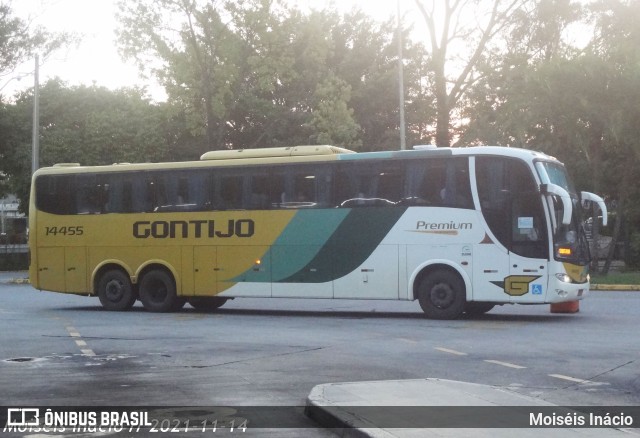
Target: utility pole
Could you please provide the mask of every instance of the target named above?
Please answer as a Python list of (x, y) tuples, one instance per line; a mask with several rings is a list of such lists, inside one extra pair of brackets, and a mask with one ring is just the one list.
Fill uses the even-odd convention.
[(401, 13), (400, 0), (397, 0), (397, 23), (398, 57), (398, 67), (399, 99), (400, 132), (400, 149), (405, 151), (406, 147), (405, 125), (404, 96), (403, 66), (403, 47), (402, 28)]
[(35, 58), (34, 89), (33, 116), (32, 139), (32, 175), (39, 167), (39, 96), (39, 55), (36, 53)]

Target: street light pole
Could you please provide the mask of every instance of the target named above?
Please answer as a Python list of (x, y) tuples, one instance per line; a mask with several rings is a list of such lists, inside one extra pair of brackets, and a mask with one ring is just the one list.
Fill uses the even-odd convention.
[(32, 139), (32, 175), (39, 167), (39, 92), (39, 55), (36, 53), (35, 58), (34, 89), (33, 116)]
[(400, 0), (397, 0), (397, 29), (398, 51), (398, 72), (399, 94), (400, 137), (400, 149), (405, 151), (406, 147), (405, 124), (404, 98), (403, 63), (403, 41), (402, 34), (401, 13)]

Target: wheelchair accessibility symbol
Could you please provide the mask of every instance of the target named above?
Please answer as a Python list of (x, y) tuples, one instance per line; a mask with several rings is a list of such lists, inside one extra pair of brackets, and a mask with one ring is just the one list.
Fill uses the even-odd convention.
[(532, 295), (541, 295), (543, 294), (543, 290), (542, 285), (538, 284), (532, 284), (531, 287), (531, 291)]

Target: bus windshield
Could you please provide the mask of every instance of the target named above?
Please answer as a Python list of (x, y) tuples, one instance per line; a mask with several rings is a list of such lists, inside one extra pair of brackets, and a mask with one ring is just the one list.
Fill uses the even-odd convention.
[(538, 162), (538, 171), (542, 182), (554, 184), (567, 191), (571, 198), (572, 210), (571, 220), (569, 224), (562, 224), (564, 205), (557, 196), (550, 196), (550, 203), (554, 217), (552, 217), (554, 249), (554, 256), (556, 260), (565, 261), (582, 265), (588, 264), (590, 260), (589, 247), (582, 224), (582, 207), (578, 195), (570, 178), (563, 165), (552, 162)]
[(550, 162), (540, 162), (545, 171), (548, 176), (549, 182), (559, 186), (566, 190), (572, 197), (577, 196), (577, 193), (575, 189), (572, 181), (567, 173), (565, 168), (561, 164)]

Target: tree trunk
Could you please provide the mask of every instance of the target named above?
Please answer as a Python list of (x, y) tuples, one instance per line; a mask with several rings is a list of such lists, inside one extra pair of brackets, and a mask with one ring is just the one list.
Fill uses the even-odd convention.
[(436, 116), (436, 133), (435, 142), (437, 147), (449, 147), (450, 145), (449, 127), (450, 121), (450, 114), (449, 97), (447, 91), (447, 83), (444, 68), (444, 60), (438, 57), (434, 61), (435, 66), (434, 71), (434, 79), (437, 115)]
[(442, 98), (438, 97), (437, 107), (437, 111), (436, 142), (436, 146), (441, 147), (450, 147), (450, 137), (449, 133), (450, 115), (447, 99), (446, 92), (445, 95), (442, 99), (445, 102), (441, 103), (441, 99)]
[(612, 238), (605, 263), (601, 272), (602, 276), (608, 274), (614, 255), (616, 246), (620, 235), (623, 214), (622, 214), (624, 202), (622, 198), (618, 203), (617, 210), (616, 208), (617, 213)]

